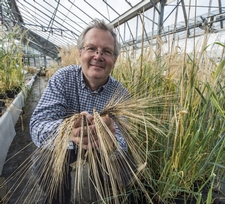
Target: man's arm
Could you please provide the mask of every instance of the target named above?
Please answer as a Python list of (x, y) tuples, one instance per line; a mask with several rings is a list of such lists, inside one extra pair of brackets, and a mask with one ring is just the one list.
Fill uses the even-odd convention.
[(30, 132), (32, 139), (36, 146), (41, 146), (47, 138), (53, 136), (62, 120), (66, 116), (67, 112), (66, 113), (67, 108), (65, 96), (64, 82), (60, 80), (62, 78), (57, 75), (52, 77), (49, 81), (47, 86), (37, 106), (32, 115), (30, 123)]

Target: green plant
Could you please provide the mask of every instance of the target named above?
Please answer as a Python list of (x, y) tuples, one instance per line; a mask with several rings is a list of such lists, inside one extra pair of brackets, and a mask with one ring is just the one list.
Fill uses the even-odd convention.
[[(170, 203), (179, 196), (193, 198), (200, 202), (203, 190), (209, 188), (206, 195), (205, 201), (210, 204), (213, 200), (212, 191), (215, 186), (215, 180), (221, 180), (224, 176), (224, 164), (225, 154), (223, 150), (225, 140), (224, 137), (225, 126), (224, 109), (225, 105), (224, 100), (224, 74), (225, 58), (217, 63), (207, 54), (207, 44), (206, 40), (200, 50), (195, 50), (192, 55), (176, 51), (164, 54), (160, 57), (157, 55), (146, 55), (149, 57), (142, 58), (143, 74), (137, 79), (140, 75), (139, 65), (137, 61), (131, 65), (130, 58), (126, 63), (118, 64), (113, 73), (115, 77), (120, 79), (127, 87), (132, 94), (138, 96), (148, 95), (150, 104), (155, 96), (168, 95), (164, 98), (161, 98), (158, 107), (145, 109), (149, 114), (155, 113), (156, 119), (161, 121), (161, 123), (166, 124), (162, 130), (166, 134), (159, 134), (156, 132), (152, 132), (152, 127), (147, 127), (148, 137), (148, 151), (147, 156), (148, 160), (146, 168), (143, 172), (142, 177), (156, 202)], [(223, 47), (224, 45), (220, 43), (214, 43)], [(171, 94), (172, 98), (167, 94)]]
[(0, 80), (0, 92), (5, 92), (8, 90), (13, 90), (18, 88), (21, 89), (24, 87), (24, 76), (22, 68), (23, 68), (22, 59), (23, 54), (21, 45), (23, 37), (24, 37), (25, 33), (24, 33), (17, 27), (5, 29), (4, 25), (3, 27), (2, 25), (1, 30), (2, 37), (0, 41)]
[[(113, 166), (110, 162), (111, 148), (107, 139), (110, 135), (101, 120), (100, 115), (109, 115), (122, 131), (129, 146), (129, 153), (137, 163), (138, 173), (132, 172), (135, 185), (130, 190), (137, 198), (146, 197), (149, 203), (172, 203), (179, 197), (183, 198), (184, 202), (193, 203), (189, 200), (194, 200), (198, 203), (211, 203), (214, 198), (212, 193), (217, 181), (224, 179), (225, 162), (224, 141), (225, 122), (224, 113), (225, 104), (224, 79), (224, 72), (225, 58), (218, 62), (210, 58), (206, 50), (207, 46), (205, 42), (202, 48), (194, 50), (191, 55), (178, 49), (172, 48), (170, 53), (162, 53), (160, 57), (158, 53), (147, 47), (141, 58), (134, 60), (135, 53), (122, 53), (112, 74), (126, 86), (131, 96), (129, 100), (117, 97), (113, 98), (100, 114), (95, 111), (95, 118), (99, 133), (102, 137), (103, 159), (105, 166), (113, 170), (106, 173), (113, 182), (118, 165)], [(38, 167), (46, 178), (53, 168), (55, 175), (50, 183), (45, 183), (49, 188), (49, 197), (61, 180), (64, 166), (66, 151), (70, 137), (70, 133), (73, 123), (80, 114), (76, 114), (64, 120), (56, 140), (50, 140), (45, 144), (51, 146), (52, 154), (44, 149), (37, 149), (32, 156), (35, 161), (44, 159), (49, 164), (41, 163)], [(113, 194), (114, 200), (110, 196), (111, 191), (107, 193), (99, 181), (99, 171), (96, 167), (98, 162), (95, 150), (88, 149), (88, 158), (79, 147), (79, 156), (76, 164), (77, 172), (75, 181), (78, 188), (82, 186), (82, 180), (79, 176), (86, 158), (92, 159), (92, 172), (95, 176), (95, 183), (100, 187), (99, 194), (108, 196), (107, 201), (114, 203), (126, 202), (128, 192), (117, 190), (115, 186)], [(36, 182), (29, 178), (29, 183), (27, 187), (29, 191), (28, 195), (24, 193), (20, 199), (25, 197), (31, 201), (35, 197), (38, 187)], [(32, 172), (32, 164), (28, 162), (22, 165), (18, 172), (19, 178), (16, 182), (15, 189), (22, 178)], [(224, 47), (220, 42), (214, 44)], [(119, 165), (125, 166), (126, 160)], [(83, 117), (83, 125), (87, 123)]]

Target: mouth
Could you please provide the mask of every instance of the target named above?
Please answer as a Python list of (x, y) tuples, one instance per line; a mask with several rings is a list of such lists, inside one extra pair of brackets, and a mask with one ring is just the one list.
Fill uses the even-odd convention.
[(97, 64), (90, 64), (90, 66), (98, 69), (104, 69), (104, 66)]

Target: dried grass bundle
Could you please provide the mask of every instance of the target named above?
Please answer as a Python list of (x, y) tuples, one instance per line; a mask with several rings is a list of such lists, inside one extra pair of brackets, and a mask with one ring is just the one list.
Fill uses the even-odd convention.
[(80, 63), (79, 58), (79, 51), (75, 45), (71, 45), (67, 47), (63, 46), (59, 49), (59, 53), (61, 58), (61, 63), (62, 67), (63, 67), (73, 64), (78, 64)]
[[(78, 146), (75, 151), (77, 151), (77, 161), (71, 165), (74, 171), (72, 171), (73, 185), (73, 201), (84, 203), (83, 187), (85, 187), (90, 190), (94, 188), (94, 195), (100, 203), (107, 203), (118, 204), (126, 202), (128, 197), (127, 193), (127, 189), (139, 189), (143, 194), (148, 203), (153, 203), (148, 192), (142, 182), (142, 172), (146, 171), (148, 148), (149, 129), (153, 133), (164, 134), (162, 121), (158, 117), (159, 115), (150, 114), (150, 110), (160, 106), (165, 106), (168, 99), (169, 95), (165, 96), (152, 98), (140, 96), (140, 98), (121, 95), (120, 90), (117, 90), (114, 96), (100, 113), (94, 110), (94, 121), (99, 139), (99, 149), (93, 149), (90, 147), (86, 151)], [(68, 182), (64, 179), (64, 175), (68, 170), (68, 148), (74, 123), (79, 117), (82, 117), (81, 123), (81, 127), (85, 128), (88, 123), (87, 119), (84, 115), (74, 114), (70, 117), (66, 118), (55, 133), (48, 139), (43, 147), (36, 150), (31, 156), (9, 179), (15, 179), (15, 185), (9, 190), (13, 194), (24, 179), (28, 179), (26, 187), (18, 199), (18, 203), (37, 203), (47, 197), (52, 200), (55, 192), (64, 184)], [(116, 139), (102, 119), (105, 114), (112, 118), (121, 131), (128, 145), (128, 152), (119, 147)], [(93, 135), (88, 128), (88, 137), (90, 141), (94, 140)], [(9, 200), (10, 196), (3, 198), (6, 204)], [(88, 182), (83, 178), (84, 174), (88, 175)], [(40, 186), (45, 189), (45, 193), (41, 190)], [(81, 131), (80, 137), (83, 138), (83, 132)], [(65, 192), (60, 192), (61, 195)]]

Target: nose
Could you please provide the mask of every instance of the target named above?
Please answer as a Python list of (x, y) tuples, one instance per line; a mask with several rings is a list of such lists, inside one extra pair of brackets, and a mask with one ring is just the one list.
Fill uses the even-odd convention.
[(98, 50), (95, 52), (96, 55), (101, 54), (99, 55), (103, 56), (103, 52)]
[(94, 55), (94, 58), (97, 59), (101, 60), (104, 59), (103, 54), (103, 53), (104, 52), (100, 51), (97, 50)]

